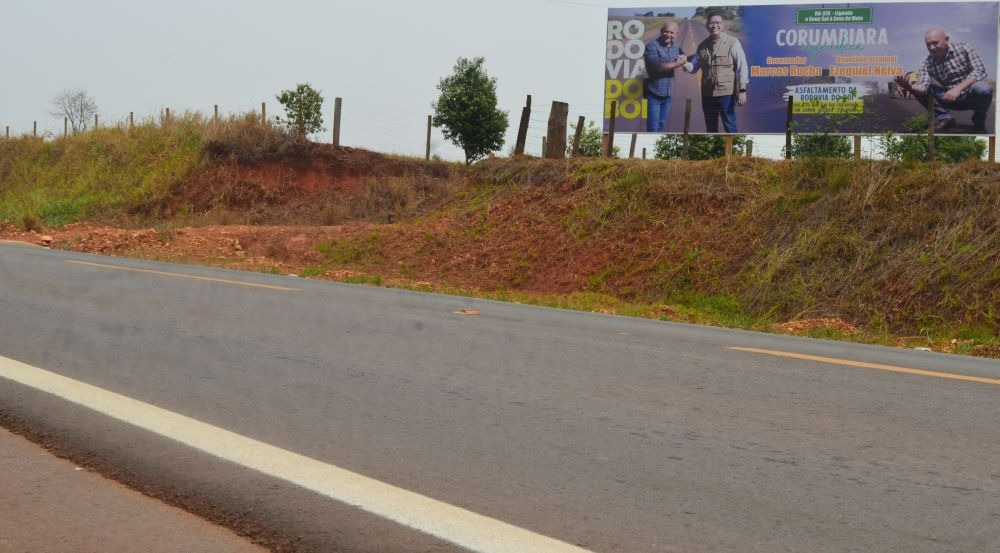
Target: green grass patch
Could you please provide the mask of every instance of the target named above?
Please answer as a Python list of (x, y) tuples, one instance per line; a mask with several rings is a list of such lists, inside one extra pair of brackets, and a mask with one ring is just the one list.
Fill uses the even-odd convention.
[(306, 266), (299, 272), (299, 276), (309, 278), (320, 276), (324, 274), (326, 270), (322, 265), (311, 264)]
[(354, 275), (343, 278), (341, 282), (348, 283), (380, 287), (383, 283), (383, 278), (379, 275)]
[(374, 234), (363, 238), (355, 239), (334, 240), (321, 243), (316, 246), (317, 251), (326, 257), (331, 263), (348, 264), (366, 261), (378, 262), (382, 257), (376, 255), (381, 247), (381, 236)]

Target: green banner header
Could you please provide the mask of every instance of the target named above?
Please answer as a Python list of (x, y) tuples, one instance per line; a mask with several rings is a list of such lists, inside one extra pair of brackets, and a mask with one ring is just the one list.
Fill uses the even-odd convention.
[(857, 8), (832, 8), (810, 9), (797, 9), (797, 23), (801, 25), (812, 24), (867, 24), (872, 22), (872, 7), (861, 7)]

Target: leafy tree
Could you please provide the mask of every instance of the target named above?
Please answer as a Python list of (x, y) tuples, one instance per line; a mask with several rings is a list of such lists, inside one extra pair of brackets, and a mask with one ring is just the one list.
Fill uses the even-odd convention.
[(848, 137), (828, 134), (808, 135), (795, 134), (792, 138), (792, 157), (796, 159), (809, 158), (841, 158), (848, 159), (853, 157), (853, 145)]
[[(882, 155), (887, 159), (899, 161), (928, 161), (927, 118), (923, 116), (914, 116), (906, 122), (906, 128), (909, 132), (918, 134), (900, 136), (888, 133), (879, 138), (879, 145)], [(948, 136), (941, 136), (935, 135), (935, 156), (936, 160), (956, 163), (968, 159), (981, 159), (986, 151), (988, 145), (976, 137)]]
[[(603, 134), (593, 121), (589, 121), (581, 133), (580, 143), (576, 157), (600, 157), (603, 153)], [(572, 144), (576, 131), (577, 123), (570, 123), (571, 128), (567, 142), (567, 156), (572, 155)], [(619, 157), (620, 149), (618, 146), (612, 146), (612, 157)]]
[[(725, 156), (725, 136), (712, 134), (714, 135), (689, 135), (688, 159), (698, 160), (719, 158)], [(677, 134), (663, 134), (654, 145), (654, 158), (659, 159), (683, 159), (683, 135)], [(732, 155), (743, 155), (745, 151), (746, 135), (733, 135)]]
[(308, 83), (301, 83), (293, 90), (284, 90), (277, 97), (278, 101), (285, 107), (286, 118), (276, 118), (279, 124), (283, 124), (288, 130), (303, 140), (308, 134), (325, 130), (322, 126), (323, 122), (322, 112), (323, 96)]
[(459, 57), (452, 74), (441, 79), (437, 87), (440, 92), (438, 99), (431, 104), (434, 114), (432, 122), (433, 126), (441, 128), (445, 137), (464, 151), (467, 164), (484, 157), (490, 152), (500, 149), (504, 142), (504, 135), (508, 126), (508, 114), (497, 108), (496, 79), (489, 77), (483, 67), (484, 57), (470, 59)]
[(53, 117), (65, 117), (69, 122), (74, 133), (86, 130), (98, 111), (98, 107), (96, 103), (84, 89), (64, 89), (51, 100), (54, 109), (49, 112)]

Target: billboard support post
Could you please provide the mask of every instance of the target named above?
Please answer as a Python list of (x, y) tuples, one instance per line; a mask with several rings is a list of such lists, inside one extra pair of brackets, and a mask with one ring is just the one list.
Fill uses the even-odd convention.
[(637, 133), (632, 133), (631, 137), (631, 141), (629, 153), (629, 159), (633, 158), (634, 157), (637, 138)]
[(580, 140), (581, 142), (583, 128), (585, 120), (585, 117), (581, 115), (578, 118), (572, 148), (571, 157), (577, 157), (579, 150)]
[(691, 99), (689, 98), (685, 100), (685, 109), (683, 133), (682, 159), (688, 159), (689, 147), (689, 133), (690, 125), (691, 103)]
[(785, 159), (791, 159), (792, 155), (792, 132), (793, 110), (793, 98), (790, 94), (788, 100), (786, 123)]
[(617, 110), (618, 104), (616, 100), (612, 100), (610, 108), (611, 108), (611, 114), (609, 126), (609, 131), (607, 134), (607, 138), (604, 156), (607, 157), (612, 157), (614, 140), (615, 126), (617, 115)]
[(933, 94), (928, 94), (927, 98), (928, 120), (928, 161), (934, 161), (936, 152), (935, 151), (935, 140), (934, 133), (935, 127), (934, 108), (933, 104), (934, 98)]

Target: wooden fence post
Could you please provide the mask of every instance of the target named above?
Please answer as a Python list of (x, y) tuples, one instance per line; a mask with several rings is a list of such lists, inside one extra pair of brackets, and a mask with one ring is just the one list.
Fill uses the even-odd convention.
[(426, 143), (425, 160), (429, 162), (430, 156), (431, 132), (432, 126), (432, 115), (427, 115)]
[(94, 116), (94, 128), (97, 129), (99, 125), (98, 120), (98, 114), (95, 113)]
[(793, 97), (789, 95), (787, 108), (786, 121), (786, 134), (785, 155), (785, 159), (791, 159), (792, 155), (792, 131), (793, 109)]
[(995, 135), (988, 136), (988, 159), (991, 163), (996, 161), (996, 139)]
[(637, 138), (637, 133), (632, 133), (629, 154), (629, 159), (632, 159), (634, 157)]
[(335, 100), (334, 111), (333, 134), (333, 146), (340, 146), (341, 117), (342, 109), (342, 98), (336, 96)]
[(545, 158), (552, 159), (561, 159), (565, 157), (566, 151), (567, 124), (568, 114), (568, 103), (556, 101), (553, 101), (551, 106), (547, 129), (547, 134), (548, 140), (547, 147), (543, 149), (543, 154)]
[(217, 120), (218, 118), (218, 104), (214, 104), (214, 113), (213, 118)]
[(37, 137), (37, 121), (33, 121), (33, 137)]
[(134, 128), (134, 112), (130, 111), (129, 118), (129, 127), (130, 129)]
[(526, 144), (527, 131), (529, 124), (531, 105), (531, 95), (529, 94), (526, 99), (526, 105), (522, 108), (522, 112), (515, 145), (515, 155), (523, 155), (525, 150)]
[(64, 137), (65, 139), (68, 135), (68, 118), (66, 117), (64, 117)]
[(753, 157), (753, 140), (748, 140), (745, 142), (746, 152), (746, 157)]
[(645, 160), (646, 158), (646, 152), (647, 150), (644, 146), (642, 149), (642, 159)]
[(582, 136), (583, 128), (585, 121), (585, 117), (581, 115), (578, 118), (577, 126), (576, 126), (571, 155), (573, 157), (577, 157), (579, 151), (579, 147)]
[(5, 130), (6, 136), (6, 137), (8, 140), (10, 135), (9, 130), (9, 126), (6, 126), (6, 132)]
[(547, 138), (546, 136), (542, 136), (542, 156), (544, 159), (547, 149)]
[(261, 106), (261, 121), (262, 125), (267, 123), (266, 108), (266, 103), (262, 101)]
[(726, 158), (732, 157), (733, 141), (733, 135), (726, 135), (725, 137), (724, 154)]
[(861, 135), (854, 135), (854, 160), (861, 160)]

